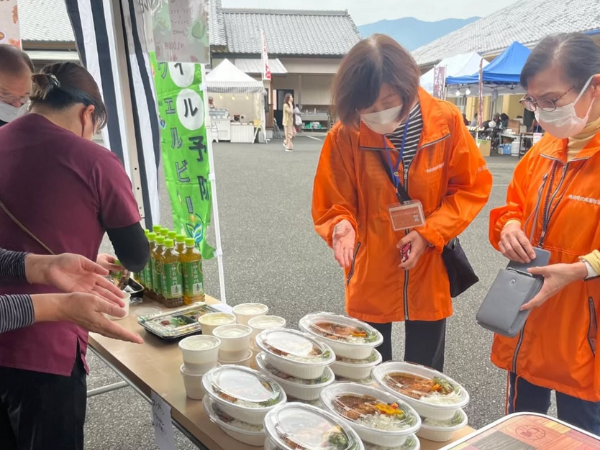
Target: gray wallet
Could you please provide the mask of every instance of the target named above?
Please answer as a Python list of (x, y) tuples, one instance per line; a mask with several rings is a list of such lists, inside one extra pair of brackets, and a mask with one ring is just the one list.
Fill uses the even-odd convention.
[(485, 298), (476, 316), (477, 321), (479, 325), (498, 334), (509, 337), (514, 337), (522, 330), (530, 311), (520, 311), (521, 307), (528, 302), (541, 290), (544, 280), (542, 276), (533, 276), (527, 272), (527, 268), (548, 265), (550, 254), (546, 250), (535, 249), (538, 257), (529, 264), (519, 264), (511, 262), (506, 269), (500, 271)]

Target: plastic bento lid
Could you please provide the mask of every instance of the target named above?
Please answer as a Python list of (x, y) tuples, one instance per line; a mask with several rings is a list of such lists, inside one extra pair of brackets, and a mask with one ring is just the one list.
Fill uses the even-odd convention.
[(320, 395), (321, 400), (327, 410), (344, 419), (355, 424), (359, 428), (370, 429), (384, 434), (400, 436), (415, 433), (421, 425), (421, 419), (415, 410), (396, 396), (376, 388), (353, 383), (338, 383), (323, 390)]
[(203, 376), (203, 386), (208, 395), (212, 398), (245, 408), (263, 408), (272, 407), (287, 400), (285, 394), (280, 386), (260, 373), (252, 369), (241, 366), (221, 366), (213, 369)]
[[(219, 426), (224, 427), (238, 433), (251, 436), (258, 435), (264, 436), (264, 425), (251, 425), (237, 420), (224, 412), (210, 397), (205, 395), (205, 397), (201, 400), (205, 411), (211, 420)], [(244, 428), (240, 428), (240, 424), (244, 426)]]
[(305, 331), (318, 337), (331, 340), (337, 343), (375, 347), (379, 345), (383, 342), (383, 337), (381, 333), (371, 326), (359, 320), (336, 314), (324, 312), (312, 313), (305, 316), (300, 320), (300, 327)]
[(374, 367), (382, 362), (382, 355), (375, 349), (373, 349), (369, 357), (365, 359), (357, 359), (347, 358), (336, 355), (336, 364), (342, 366), (352, 367), (357, 368), (363, 368)]
[(329, 365), (335, 361), (335, 355), (329, 346), (319, 342), (310, 336), (296, 330), (284, 329), (273, 329), (263, 331), (257, 336), (256, 341), (257, 345), (264, 351), (277, 357), (303, 364), (308, 364)]
[(273, 378), (277, 381), (280, 381), (285, 387), (285, 382), (290, 383), (299, 384), (312, 387), (322, 387), (327, 386), (337, 380), (331, 368), (326, 367), (324, 372), (319, 378), (310, 380), (297, 378), (284, 373), (267, 363), (265, 352), (260, 352), (256, 357), (256, 362), (260, 370)]
[(264, 421), (266, 434), (276, 443), (279, 448), (286, 450), (364, 450), (363, 444), (356, 433), (340, 419), (331, 414), (316, 407), (299, 403), (287, 403), (274, 409), (267, 414)]

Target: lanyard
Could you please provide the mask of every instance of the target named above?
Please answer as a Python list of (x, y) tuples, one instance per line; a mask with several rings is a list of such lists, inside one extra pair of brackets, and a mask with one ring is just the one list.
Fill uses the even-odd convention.
[(398, 174), (399, 166), (403, 161), (403, 157), (406, 140), (410, 121), (410, 118), (407, 118), (403, 133), (402, 143), (400, 148), (398, 161), (396, 165), (395, 171), (391, 160), (390, 151), (385, 136), (383, 136), (384, 147), (385, 149), (387, 161), (390, 171), (393, 184), (398, 190), (398, 187), (401, 183)]

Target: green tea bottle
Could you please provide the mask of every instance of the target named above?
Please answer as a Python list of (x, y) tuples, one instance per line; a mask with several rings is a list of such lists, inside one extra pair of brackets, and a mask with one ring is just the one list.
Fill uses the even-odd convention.
[(192, 304), (200, 301), (204, 301), (205, 297), (203, 285), (202, 260), (200, 252), (196, 249), (194, 239), (190, 238), (185, 239), (186, 248), (180, 257), (180, 261), (182, 262), (184, 283), (184, 300), (185, 304)]
[(172, 239), (167, 239), (165, 242), (165, 248), (163, 256), (162, 290), (165, 301), (165, 306), (172, 308), (180, 307), (184, 304), (183, 291), (183, 282), (181, 262), (179, 260), (179, 255), (174, 247), (174, 243)]
[(176, 247), (181, 259), (181, 256), (184, 252), (186, 248), (185, 243), (186, 238), (183, 234), (178, 234), (176, 238), (177, 245)]
[(164, 242), (164, 237), (159, 235), (156, 239), (156, 248), (154, 254), (154, 271), (153, 276), (154, 290), (156, 294), (157, 299), (160, 303), (164, 303), (162, 279), (164, 260), (163, 262)]
[(146, 274), (145, 279), (146, 283), (145, 286), (147, 290), (150, 297), (154, 298), (156, 294), (154, 290), (154, 270), (156, 243), (157, 234), (151, 231), (148, 235), (150, 254), (150, 259), (147, 264), (145, 270)]

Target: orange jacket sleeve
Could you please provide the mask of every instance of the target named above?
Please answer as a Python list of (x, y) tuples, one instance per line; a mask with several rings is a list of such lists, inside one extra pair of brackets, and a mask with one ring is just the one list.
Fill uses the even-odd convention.
[(532, 154), (535, 153), (535, 149), (530, 149), (519, 162), (515, 169), (512, 179), (508, 187), (506, 205), (494, 209), (490, 211), (489, 232), (489, 238), (492, 245), (495, 249), (499, 251), (498, 242), (499, 244), (501, 231), (509, 220), (518, 220), (523, 224), (523, 215), (525, 200), (527, 193), (527, 181), (529, 180), (530, 164)]
[(453, 108), (453, 123), (449, 124), (451, 134), (454, 144), (448, 163), (449, 182), (446, 196), (442, 201), (441, 206), (427, 218), (425, 226), (416, 229), (438, 252), (442, 252), (444, 245), (467, 228), (488, 201), (491, 192), (493, 181), (492, 176), (474, 140), (465, 128), (462, 117), (458, 109)]
[(312, 215), (316, 231), (331, 247), (333, 230), (336, 224), (345, 219), (351, 223), (358, 236), (358, 230), (356, 217), (357, 203), (357, 184), (352, 145), (350, 136), (345, 132), (342, 138), (340, 131), (342, 126), (338, 124), (328, 133), (323, 146), (314, 181), (312, 205)]

